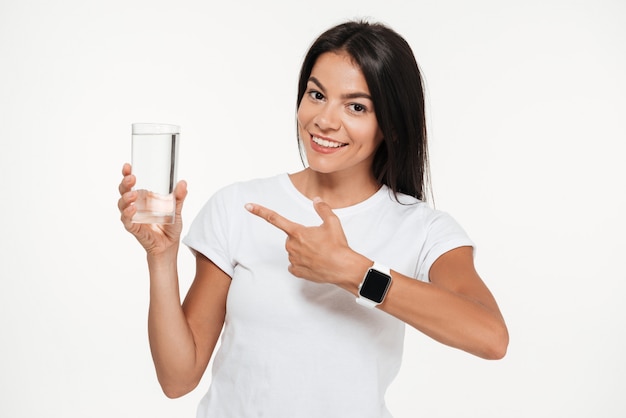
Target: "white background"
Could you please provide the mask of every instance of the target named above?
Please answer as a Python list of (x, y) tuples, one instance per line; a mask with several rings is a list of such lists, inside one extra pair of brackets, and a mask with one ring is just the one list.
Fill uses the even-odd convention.
[[(186, 228), (206, 199), (220, 187), (233, 181), (300, 170), (294, 123), (297, 73), (307, 47), (322, 30), (351, 17), (370, 17), (396, 28), (411, 44), (424, 73), (427, 90), (435, 205), (456, 217), (478, 244), (477, 265), (496, 297), (510, 327), (510, 348), (506, 359), (491, 363), (434, 342), (408, 328), (404, 366), (387, 397), (395, 417), (626, 417), (623, 393), (626, 383), (626, 354), (625, 192), (624, 143), (626, 135), (626, 3), (622, 1), (359, 1), (319, 0), (310, 2), (264, 1), (87, 1), (1, 0), (0, 5), (0, 172), (3, 192), (0, 221), (0, 417), (191, 417), (210, 380), (208, 374), (197, 390), (179, 400), (167, 400), (157, 384), (148, 347), (146, 327), (148, 280), (143, 251), (120, 223), (116, 204), (122, 164), (130, 159), (130, 125), (134, 122), (162, 122), (182, 125), (179, 177), (188, 180), (190, 190), (184, 214)], [(180, 252), (181, 287), (184, 294), (193, 276), (194, 261), (189, 251)]]

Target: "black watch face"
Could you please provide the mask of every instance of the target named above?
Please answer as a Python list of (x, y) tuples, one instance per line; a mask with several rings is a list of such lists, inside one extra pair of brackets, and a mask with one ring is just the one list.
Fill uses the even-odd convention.
[(376, 270), (369, 270), (359, 292), (361, 296), (376, 302), (380, 304), (383, 300), (389, 286), (391, 280), (389, 276)]

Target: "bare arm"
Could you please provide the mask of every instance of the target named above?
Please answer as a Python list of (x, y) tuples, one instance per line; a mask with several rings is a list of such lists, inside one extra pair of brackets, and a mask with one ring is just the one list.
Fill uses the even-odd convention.
[(226, 296), (232, 279), (202, 254), (196, 254), (196, 276), (181, 307), (178, 291), (178, 281), (170, 279), (176, 274), (171, 263), (164, 265), (158, 261), (149, 261), (151, 282), (148, 324), (150, 345), (159, 383), (167, 396), (173, 398), (187, 394), (196, 387), (205, 371), (218, 340), (223, 326), (226, 310)]
[(505, 355), (509, 340), (507, 328), (494, 298), (475, 270), (471, 247), (459, 247), (444, 254), (432, 265), (430, 273), (430, 283), (421, 282), (392, 271), (392, 283), (386, 299), (379, 307), (440, 342), (458, 348), (482, 358), (491, 359), (500, 359)]
[[(434, 339), (440, 342), (485, 359), (500, 359), (505, 355), (509, 339), (506, 325), (494, 298), (475, 270), (471, 247), (459, 247), (444, 254), (437, 259), (430, 270), (430, 283), (425, 283), (392, 270), (392, 284), (383, 303), (377, 307), (396, 317)], [(343, 253), (343, 263), (337, 263), (334, 268), (338, 272), (335, 283), (357, 296), (359, 286), (367, 269), (372, 266), (373, 261), (347, 248)]]
[(158, 378), (164, 392), (169, 397), (182, 396), (195, 388), (205, 371), (220, 334), (224, 322), (226, 298), (231, 278), (200, 253), (196, 255), (196, 276), (184, 303), (181, 305), (177, 267), (177, 261), (182, 225), (181, 211), (187, 191), (185, 182), (179, 182), (174, 192), (177, 200), (175, 224), (165, 225), (134, 224), (131, 220), (136, 210), (133, 204), (136, 200), (138, 194), (131, 190), (135, 182), (130, 165), (125, 164), (122, 172), (124, 177), (119, 186), (120, 197), (118, 204), (123, 225), (139, 242), (146, 250), (150, 279), (150, 299), (148, 325), (150, 345)]
[[(430, 283), (425, 283), (392, 270), (392, 283), (385, 301), (378, 307), (440, 342), (483, 358), (498, 359), (505, 355), (509, 340), (507, 328), (495, 300), (475, 270), (471, 247), (460, 247), (444, 254), (437, 259), (430, 270)], [(373, 261), (349, 248), (339, 220), (328, 205), (320, 201), (315, 201), (315, 208), (323, 222), (319, 227), (306, 227), (292, 222), (273, 211), (258, 205), (250, 204), (246, 206), (249, 211), (287, 233), (286, 247), (290, 263), (288, 269), (294, 275), (311, 281), (333, 283), (356, 295), (366, 270), (373, 265)]]

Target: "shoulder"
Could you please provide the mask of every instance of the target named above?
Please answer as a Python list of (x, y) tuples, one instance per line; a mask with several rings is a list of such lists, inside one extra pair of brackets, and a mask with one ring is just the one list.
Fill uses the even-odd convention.
[(396, 215), (402, 217), (419, 218), (423, 220), (435, 217), (442, 212), (435, 209), (429, 204), (412, 196), (400, 193), (395, 193), (384, 185), (384, 199), (380, 199), (386, 210), (392, 211)]
[(264, 195), (270, 193), (275, 193), (283, 183), (285, 178), (287, 178), (287, 174), (283, 173), (272, 176), (239, 181), (228, 184), (218, 189), (209, 200), (225, 200), (241, 198), (252, 198), (258, 195)]
[(385, 204), (403, 223), (414, 224), (418, 224), (427, 231), (438, 232), (451, 231), (464, 232), (461, 226), (451, 214), (447, 212), (433, 207), (428, 203), (407, 195), (399, 193), (395, 195), (389, 190)]
[(241, 190), (255, 190), (261, 188), (265, 189), (268, 188), (273, 188), (282, 183), (287, 176), (287, 173), (282, 173), (271, 176), (238, 181), (226, 185), (219, 189), (217, 193), (224, 193), (233, 192)]
[(244, 208), (244, 204), (256, 201), (273, 190), (274, 195), (280, 186), (281, 178), (287, 174), (262, 178), (233, 182), (218, 189), (207, 199), (193, 220), (190, 227), (190, 236), (194, 233), (203, 234), (207, 236), (216, 235), (227, 236), (232, 227), (237, 228), (242, 224), (242, 220), (248, 218), (249, 214)]

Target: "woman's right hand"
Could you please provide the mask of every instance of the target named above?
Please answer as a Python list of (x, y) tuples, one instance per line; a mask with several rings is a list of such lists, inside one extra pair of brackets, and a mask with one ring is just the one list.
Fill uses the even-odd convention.
[(157, 255), (172, 251), (176, 254), (178, 250), (182, 228), (182, 220), (181, 213), (184, 200), (187, 194), (187, 185), (185, 181), (179, 181), (176, 186), (174, 192), (176, 203), (175, 224), (145, 224), (133, 223), (131, 220), (136, 211), (134, 204), (137, 198), (138, 192), (131, 190), (137, 180), (132, 173), (131, 164), (125, 163), (122, 170), (123, 178), (119, 186), (119, 191), (121, 196), (117, 203), (121, 214), (121, 220), (126, 230), (133, 234), (149, 255)]

